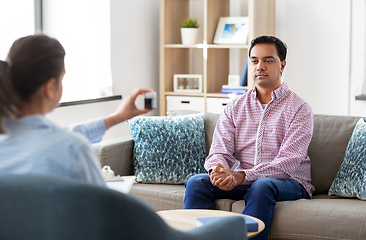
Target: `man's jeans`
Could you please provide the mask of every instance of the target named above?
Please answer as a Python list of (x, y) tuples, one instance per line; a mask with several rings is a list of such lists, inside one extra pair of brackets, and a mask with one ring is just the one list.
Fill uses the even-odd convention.
[(282, 180), (270, 178), (261, 178), (255, 181), (250, 185), (242, 185), (236, 186), (232, 191), (224, 191), (212, 185), (208, 174), (198, 174), (188, 179), (185, 185), (186, 189), (184, 203), (185, 209), (213, 209), (215, 199), (222, 199), (245, 200), (246, 205), (244, 210), (242, 213), (261, 219), (265, 224), (265, 229), (253, 239), (267, 239), (268, 233), (272, 219), (274, 210), (274, 207), (278, 201), (286, 201), (295, 200), (303, 198), (309, 198), (309, 195), (303, 187), (295, 181), (290, 179), (286, 179)]

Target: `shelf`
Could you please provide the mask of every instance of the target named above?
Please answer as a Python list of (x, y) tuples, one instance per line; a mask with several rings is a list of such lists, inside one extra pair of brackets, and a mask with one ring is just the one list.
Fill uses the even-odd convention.
[(219, 48), (236, 49), (249, 49), (250, 46), (249, 45), (239, 44), (230, 44), (232, 45), (224, 44), (208, 44), (208, 48)]
[(207, 49), (213, 48), (232, 49), (249, 49), (250, 46), (249, 45), (239, 44), (230, 44), (232, 45), (224, 44), (206, 44), (206, 45), (201, 43), (201, 44), (190, 45), (176, 44), (165, 44), (164, 48), (199, 48), (197, 49), (209, 48)]
[(205, 95), (202, 93), (191, 93), (179, 92), (175, 92), (169, 91), (164, 93), (166, 94), (164, 95), (169, 96), (189, 96), (202, 97)]
[[(228, 83), (228, 75), (237, 75), (241, 76), (245, 63), (248, 58), (248, 51), (250, 47), (250, 41), (254, 38), (261, 35), (275, 35), (275, 0), (160, 0), (160, 93), (160, 115), (166, 115), (167, 105), (166, 96), (196, 97), (204, 102), (204, 109), (207, 110), (207, 98), (223, 98), (218, 100), (225, 101), (230, 98), (229, 95), (221, 93), (221, 87)], [(229, 16), (247, 16), (249, 19), (249, 32), (247, 44), (213, 44), (218, 22), (221, 17), (227, 17)], [(174, 92), (174, 74), (198, 74), (202, 75), (202, 93), (196, 93)], [(198, 19), (199, 27), (197, 44), (183, 45), (181, 39), (181, 27), (180, 20), (188, 17)], [(248, 85), (250, 89), (254, 86), (254, 80), (248, 75)]]
[(197, 45), (191, 45), (175, 44), (165, 44), (165, 48), (199, 48), (197, 43)]
[[(165, 95), (168, 96), (186, 96), (203, 97), (207, 97), (224, 98), (229, 98), (232, 97), (228, 94), (216, 93), (205, 93), (207, 94), (201, 93), (190, 93), (178, 92), (174, 92), (168, 91), (170, 92), (165, 92)], [(238, 96), (240, 96), (239, 94)]]
[(207, 93), (206, 96), (208, 97), (212, 97), (225, 98), (229, 98), (229, 95), (228, 94), (216, 93)]

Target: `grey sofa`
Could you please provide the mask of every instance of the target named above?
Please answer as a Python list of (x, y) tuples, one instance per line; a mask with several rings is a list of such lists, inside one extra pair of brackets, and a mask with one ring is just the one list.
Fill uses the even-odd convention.
[[(356, 124), (360, 117), (338, 116), (314, 115), (314, 131), (312, 140), (310, 144), (308, 153), (311, 159), (312, 183), (316, 189), (311, 200), (302, 199), (295, 201), (286, 201), (277, 203), (268, 239), (366, 239), (366, 202), (358, 199), (331, 197), (327, 194), (342, 162), (347, 145)], [(185, 189), (183, 185), (147, 184), (134, 184), (130, 193), (147, 203), (157, 211), (184, 208), (183, 198), (184, 200)], [(134, 143), (131, 137), (126, 137), (94, 144), (102, 165), (110, 165), (117, 175), (133, 175), (133, 149)], [(245, 206), (244, 200), (238, 201), (224, 199), (215, 201), (215, 209), (241, 213)], [(219, 115), (210, 113), (204, 113), (207, 149), (210, 148), (214, 128)]]

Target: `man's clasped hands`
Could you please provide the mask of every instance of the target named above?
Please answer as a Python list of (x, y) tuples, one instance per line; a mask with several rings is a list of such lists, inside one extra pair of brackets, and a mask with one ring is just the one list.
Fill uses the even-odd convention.
[(234, 187), (240, 185), (244, 181), (245, 177), (245, 173), (243, 172), (232, 172), (231, 170), (219, 163), (216, 163), (210, 170), (210, 180), (213, 186), (215, 186), (221, 189), (221, 190), (228, 191), (232, 190)]

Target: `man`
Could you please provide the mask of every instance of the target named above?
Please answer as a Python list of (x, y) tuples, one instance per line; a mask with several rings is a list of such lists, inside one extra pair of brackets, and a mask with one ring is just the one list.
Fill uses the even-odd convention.
[[(281, 83), (281, 77), (286, 65), (287, 46), (279, 38), (268, 36), (261, 36), (251, 41), (249, 52), (251, 74), (255, 82), (255, 88), (230, 102), (224, 110), (217, 122), (209, 155), (206, 159), (205, 167), (209, 174), (199, 174), (191, 177), (186, 183), (185, 208), (206, 209), (213, 209), (215, 199), (224, 199), (245, 200), (246, 204), (243, 214), (251, 215), (260, 219), (265, 223), (265, 230), (254, 239), (267, 239), (268, 233), (273, 215), (274, 207), (277, 201), (285, 201), (311, 197), (314, 188), (311, 184), (310, 160), (307, 153), (313, 130), (313, 114), (310, 106), (289, 89), (285, 83)], [(230, 170), (237, 160), (239, 164), (234, 171)]]

